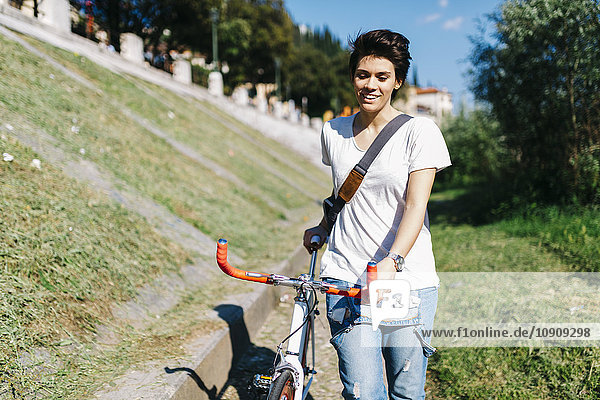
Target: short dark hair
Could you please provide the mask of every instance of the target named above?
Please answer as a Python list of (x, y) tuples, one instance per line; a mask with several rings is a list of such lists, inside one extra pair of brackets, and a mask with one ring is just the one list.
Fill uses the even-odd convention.
[[(396, 80), (404, 83), (406, 79), (410, 63), (411, 58), (408, 47), (410, 42), (404, 35), (388, 30), (375, 30), (364, 33), (359, 33), (355, 39), (349, 41), (349, 47), (351, 51), (349, 62), (349, 71), (352, 80), (353, 78), (359, 61), (366, 56), (373, 56), (387, 59), (394, 65)], [(397, 89), (392, 92), (392, 98), (396, 95)]]

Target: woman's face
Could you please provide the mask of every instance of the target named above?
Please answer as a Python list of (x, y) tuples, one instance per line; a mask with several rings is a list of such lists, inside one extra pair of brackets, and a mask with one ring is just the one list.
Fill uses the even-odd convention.
[(353, 84), (356, 97), (362, 111), (369, 112), (379, 112), (391, 103), (391, 96), (394, 89), (399, 88), (400, 84), (396, 80), (394, 66), (388, 59), (374, 56), (367, 56), (360, 59), (353, 77)]

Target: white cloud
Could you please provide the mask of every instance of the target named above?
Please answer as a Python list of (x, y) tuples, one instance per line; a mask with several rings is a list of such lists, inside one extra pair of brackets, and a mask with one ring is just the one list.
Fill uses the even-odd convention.
[(424, 17), (422, 21), (426, 24), (435, 21), (441, 17), (441, 14), (437, 13), (435, 14), (431, 14)]
[(451, 19), (445, 21), (442, 27), (443, 27), (444, 30), (456, 30), (460, 29), (461, 26), (464, 21), (464, 17), (460, 16), (455, 18)]
[(439, 5), (443, 8), (447, 7), (448, 5), (448, 0), (439, 0)]

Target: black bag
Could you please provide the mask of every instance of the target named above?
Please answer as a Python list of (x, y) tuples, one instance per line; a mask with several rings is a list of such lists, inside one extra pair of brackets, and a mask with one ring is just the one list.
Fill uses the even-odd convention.
[(334, 193), (323, 201), (324, 218), (327, 225), (326, 229), (329, 235), (333, 227), (339, 213), (347, 202), (349, 202), (360, 185), (369, 167), (383, 147), (395, 132), (399, 130), (401, 126), (413, 117), (405, 114), (401, 114), (390, 121), (382, 130), (375, 139), (359, 162), (350, 172), (348, 176), (340, 188), (336, 197)]
[(327, 198), (323, 200), (323, 209), (325, 220), (327, 224), (327, 229), (328, 234), (330, 233), (339, 213), (343, 207), (343, 205), (346, 203), (342, 201), (341, 207), (338, 205), (336, 208), (336, 199), (335, 194), (333, 194)]

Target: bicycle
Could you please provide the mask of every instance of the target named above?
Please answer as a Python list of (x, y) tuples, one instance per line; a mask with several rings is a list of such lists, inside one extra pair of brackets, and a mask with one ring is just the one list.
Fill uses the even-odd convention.
[[(318, 315), (317, 304), (317, 292), (334, 294), (357, 298), (365, 295), (365, 289), (353, 287), (344, 287), (322, 281), (314, 280), (317, 251), (312, 252), (308, 274), (302, 274), (297, 278), (292, 278), (281, 275), (259, 273), (242, 270), (231, 266), (227, 260), (227, 240), (219, 239), (217, 246), (217, 262), (222, 271), (231, 276), (239, 279), (278, 286), (295, 287), (297, 294), (295, 299), (290, 327), (290, 334), (279, 343), (270, 375), (255, 374), (250, 387), (258, 396), (266, 396), (266, 400), (282, 400), (305, 399), (315, 374), (314, 317)], [(370, 262), (367, 267), (368, 284), (373, 278), (376, 271), (376, 263)], [(308, 364), (308, 347), (310, 341), (312, 350), (311, 365)], [(313, 236), (310, 243), (318, 243), (321, 239), (317, 236)], [(287, 342), (287, 349), (283, 352), (283, 345)], [(303, 382), (310, 376), (306, 384)]]

